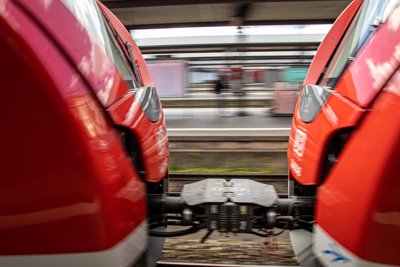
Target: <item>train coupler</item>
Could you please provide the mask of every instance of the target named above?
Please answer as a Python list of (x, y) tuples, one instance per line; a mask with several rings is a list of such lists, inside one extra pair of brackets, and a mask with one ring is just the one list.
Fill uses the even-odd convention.
[(180, 197), (188, 207), (197, 207), (202, 206), (207, 219), (206, 223), (208, 230), (217, 230), (220, 232), (228, 233), (251, 232), (254, 227), (255, 216), (261, 212), (260, 209), (265, 211), (265, 216), (258, 217), (265, 219), (264, 226), (273, 226), (275, 218), (266, 215), (273, 211), (273, 207), (276, 203), (278, 198), (278, 194), (272, 185), (263, 184), (249, 179), (232, 179), (228, 181), (224, 179), (206, 179), (201, 181), (185, 185), (182, 190)]
[[(184, 186), (179, 197), (162, 196), (160, 199), (149, 199), (150, 209), (155, 210), (162, 210), (164, 222), (166, 217), (167, 225), (172, 225), (191, 226), (191, 228), (180, 231), (170, 232), (160, 232), (150, 231), (150, 235), (167, 237), (187, 234), (195, 232), (201, 229), (208, 229), (208, 234), (202, 239), (203, 243), (209, 235), (214, 231), (227, 234), (232, 233), (250, 233), (262, 236), (270, 235), (271, 229), (276, 227), (288, 229), (293, 228), (296, 224), (293, 219), (293, 214), (299, 214), (300, 210), (298, 208), (300, 202), (292, 199), (280, 199), (273, 185), (265, 184), (248, 179), (232, 179), (228, 181), (224, 179), (207, 179), (193, 183)], [(305, 212), (310, 213), (314, 209), (310, 209)], [(150, 225), (156, 226), (161, 224), (154, 223)], [(284, 213), (287, 216), (279, 216)]]

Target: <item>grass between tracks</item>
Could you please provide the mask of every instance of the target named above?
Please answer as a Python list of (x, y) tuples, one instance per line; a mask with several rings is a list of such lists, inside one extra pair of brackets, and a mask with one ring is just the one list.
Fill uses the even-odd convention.
[(203, 157), (198, 153), (191, 153), (185, 158), (170, 157), (169, 172), (184, 173), (240, 173), (257, 174), (280, 173), (287, 174), (287, 168), (283, 168), (282, 164), (278, 165), (273, 163), (272, 158), (264, 157), (257, 159), (258, 163), (255, 162), (255, 159), (249, 159), (248, 157), (232, 158), (228, 159), (219, 157), (220, 158)]
[(253, 167), (248, 164), (248, 159), (234, 160), (231, 159), (227, 164), (218, 168), (205, 166), (196, 162), (189, 162), (191, 163), (186, 165), (178, 164), (179, 160), (173, 157), (170, 158), (169, 172), (182, 173), (236, 173), (259, 174), (271, 174), (269, 173), (278, 174), (286, 174), (288, 169), (283, 169), (275, 168), (275, 166), (269, 162), (268, 158), (264, 158), (265, 160), (262, 166)]
[(177, 170), (172, 168), (169, 168), (169, 172), (182, 173), (236, 173), (257, 174), (281, 174), (286, 174), (288, 170), (274, 170), (267, 170), (259, 171), (251, 170), (231, 169), (213, 169), (201, 168), (185, 169), (181, 169)]

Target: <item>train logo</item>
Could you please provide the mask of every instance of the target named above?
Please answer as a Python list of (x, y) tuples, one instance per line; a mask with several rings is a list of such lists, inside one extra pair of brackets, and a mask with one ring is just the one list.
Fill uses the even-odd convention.
[(351, 260), (345, 256), (343, 254), (340, 250), (338, 246), (335, 244), (333, 243), (329, 244), (329, 245), (331, 249), (329, 250), (323, 250), (322, 253), (324, 254), (328, 254), (333, 256), (334, 257), (331, 261), (331, 263), (343, 261), (343, 263), (347, 263), (351, 262)]
[(295, 153), (301, 158), (303, 157), (305, 146), (305, 144), (307, 137), (306, 133), (303, 132), (297, 128), (294, 143), (293, 152)]

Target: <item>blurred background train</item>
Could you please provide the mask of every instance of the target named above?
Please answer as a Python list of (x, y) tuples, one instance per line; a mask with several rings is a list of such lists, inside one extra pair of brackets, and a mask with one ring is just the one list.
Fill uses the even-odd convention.
[[(152, 78), (140, 51), (123, 25), (99, 1), (47, 0), (1, 0), (0, 5), (0, 29), (1, 73), (3, 102), (0, 107), (1, 191), (0, 214), (0, 266), (151, 266), (155, 264), (166, 236), (187, 234), (202, 228), (231, 232), (249, 232), (261, 235), (278, 235), (270, 229), (277, 228), (291, 230), (292, 244), (301, 266), (385, 266), (400, 265), (400, 258), (397, 253), (400, 236), (400, 185), (397, 173), (400, 126), (398, 120), (400, 97), (400, 9), (397, 1), (353, 1), (337, 20), (319, 48), (306, 77), (294, 115), (288, 150), (289, 172), (289, 199), (278, 199), (275, 189), (245, 181), (204, 181), (185, 190), (180, 197), (167, 197), (169, 154), (167, 133), (163, 113)], [(199, 188), (217, 188), (258, 189), (255, 199), (238, 200), (228, 191), (231, 197), (214, 200), (194, 199), (190, 196)], [(165, 227), (169, 223), (193, 227), (188, 231), (165, 233)], [(170, 212), (181, 214), (177, 219), (166, 216)]]

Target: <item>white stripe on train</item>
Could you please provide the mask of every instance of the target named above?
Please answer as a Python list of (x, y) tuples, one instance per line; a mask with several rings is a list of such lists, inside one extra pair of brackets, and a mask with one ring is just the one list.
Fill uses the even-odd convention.
[(124, 267), (129, 266), (138, 260), (148, 247), (148, 239), (147, 222), (144, 221), (124, 239), (113, 247), (104, 251), (85, 253), (57, 254), (45, 255), (0, 256), (0, 266), (5, 266), (22, 267), (28, 266), (55, 267), (53, 266), (62, 267), (86, 267), (90, 266), (103, 267)]
[[(371, 262), (366, 260), (362, 259), (351, 252), (341, 245), (334, 239), (325, 231), (318, 225), (314, 225), (313, 253), (318, 261), (324, 266), (334, 267), (334, 266), (363, 267), (391, 267), (395, 265), (389, 265)], [(376, 252), (379, 253), (379, 251)]]

